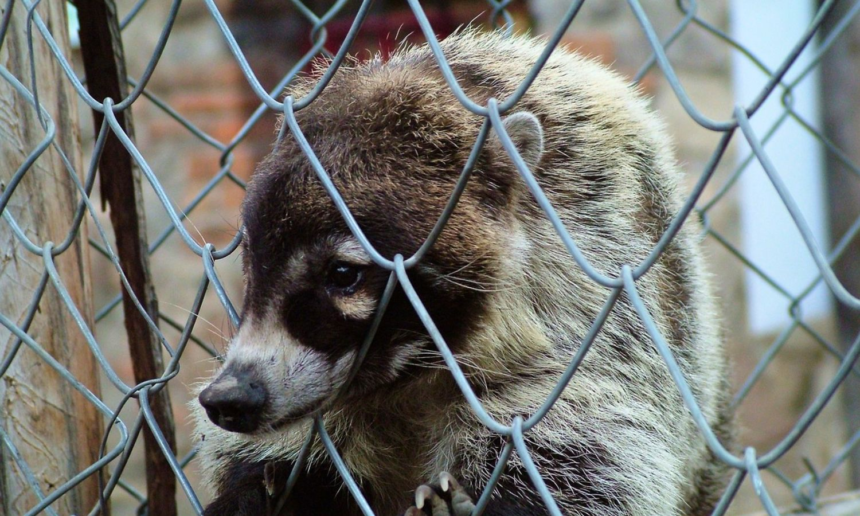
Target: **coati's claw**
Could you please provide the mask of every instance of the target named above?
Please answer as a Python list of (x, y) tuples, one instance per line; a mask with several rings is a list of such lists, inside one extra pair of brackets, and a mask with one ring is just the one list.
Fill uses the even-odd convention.
[(469, 494), (451, 475), (444, 471), (440, 476), (440, 482), (443, 475), (446, 479), (445, 481), (450, 485), (451, 501), (454, 516), (470, 516), (475, 507), (472, 498)]
[(433, 498), (436, 494), (430, 486), (425, 485), (421, 485), (416, 489), (415, 494), (415, 506), (419, 509), (424, 509), (425, 500)]
[(449, 473), (442, 471), (439, 476), (439, 480), (440, 486), (443, 492), (447, 492), (452, 482), (456, 483)]
[(453, 476), (446, 472), (441, 472), (437, 482), (429, 485), (425, 484), (418, 487), (415, 492), (415, 506), (411, 507), (405, 512), (403, 516), (424, 516), (428, 515), (437, 516), (470, 516), (475, 507), (470, 496), (462, 486), (457, 482)]

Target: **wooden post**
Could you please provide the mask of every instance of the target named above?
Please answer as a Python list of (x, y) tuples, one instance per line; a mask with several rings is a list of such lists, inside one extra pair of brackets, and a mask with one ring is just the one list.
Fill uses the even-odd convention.
[[(112, 132), (107, 137), (99, 166), (102, 197), (110, 205), (110, 216), (116, 239), (116, 248), (122, 268), (136, 297), (146, 309), (150, 318), (158, 324), (157, 301), (150, 274), (140, 175), (131, 156)], [(90, 94), (101, 102), (108, 96), (118, 104), (129, 92), (116, 7), (113, 0), (75, 0), (79, 15), (81, 51)], [(123, 290), (124, 319), (135, 379), (138, 383), (159, 377), (164, 371), (161, 345), (127, 292)], [(147, 425), (143, 431), (144, 437), (149, 515), (172, 516), (177, 512), (175, 496), (176, 477)], [(171, 449), (176, 452), (175, 432), (169, 392), (166, 388), (149, 397), (155, 419)], [(118, 123), (133, 141), (134, 137), (131, 109), (115, 113)], [(93, 110), (96, 132), (102, 124), (103, 114)]]
[[(0, 378), (0, 424), (30, 469), (45, 496), (96, 461), (103, 430), (103, 417), (81, 394), (26, 346), (20, 347), (9, 369)], [(57, 152), (50, 147), (34, 164), (13, 193), (7, 209), (31, 240), (40, 244), (49, 241), (61, 243), (70, 232), (78, 193)], [(97, 362), (57, 291), (49, 283), (27, 333), (96, 395), (100, 394)], [(35, 73), (40, 104), (50, 113), (57, 127), (55, 139), (79, 173), (87, 168), (82, 164), (76, 94), (34, 26)], [(15, 238), (8, 223), (0, 218), (0, 314), (22, 325), (45, 267), (41, 257), (26, 250)], [(4, 190), (13, 174), (46, 135), (33, 107), (5, 80), (0, 77), (0, 191)], [(93, 312), (86, 224), (71, 247), (54, 260), (63, 283), (89, 326), (93, 324)], [(26, 9), (22, 2), (0, 5), (0, 19), (4, 19), (6, 6), (14, 6), (5, 40), (0, 42), (0, 64), (31, 89), (31, 68), (26, 36)], [(0, 514), (24, 514), (38, 502), (34, 490), (14, 461), (9, 448), (0, 443)], [(92, 475), (51, 506), (60, 514), (87, 514), (98, 501), (98, 480)], [(69, 56), (65, 3), (57, 1), (41, 2), (37, 10), (65, 54)], [(5, 327), (0, 326), (0, 363), (9, 356), (17, 340)]]
[[(860, 94), (860, 77), (856, 72), (860, 67), (860, 19), (855, 18), (825, 54), (822, 61), (822, 102), (825, 134), (856, 166), (860, 165), (860, 112), (855, 107)], [(833, 243), (837, 242), (860, 215), (860, 178), (831, 153), (827, 153), (826, 163), (828, 184), (830, 229)], [(853, 296), (860, 296), (860, 237), (855, 237), (842, 256), (834, 265), (836, 276)], [(841, 389), (847, 429), (849, 437), (860, 431), (860, 379), (850, 374), (842, 385)], [(841, 348), (845, 351), (860, 333), (860, 313), (837, 302), (837, 319)], [(850, 7), (848, 2), (838, 2), (824, 24), (824, 36), (846, 15)], [(849, 457), (851, 487), (860, 488), (860, 448), (855, 447)]]

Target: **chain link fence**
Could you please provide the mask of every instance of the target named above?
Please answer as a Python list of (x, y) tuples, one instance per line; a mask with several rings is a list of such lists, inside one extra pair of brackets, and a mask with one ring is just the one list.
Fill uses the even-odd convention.
[[(218, 350), (192, 331), (205, 299), (213, 293), (234, 326), (240, 322), (215, 263), (235, 256), (242, 236), (238, 229), (222, 247), (198, 240), (186, 226), (186, 219), (221, 184), (245, 185), (233, 169), (235, 150), (265, 115), (283, 114), (285, 122), (279, 138), (296, 138), (352, 231), (378, 265), (392, 272), (382, 307), (398, 284), (403, 288), (477, 417), (507, 441), (492, 479), (476, 504), (480, 514), (510, 455), (516, 451), (551, 514), (561, 514), (529, 456), (524, 436), (548, 411), (581, 362), (620, 292), (626, 292), (644, 323), (698, 427), (715, 455), (735, 470), (715, 514), (725, 514), (743, 482), (750, 482), (768, 515), (779, 513), (761, 476), (769, 474), (790, 488), (799, 507), (815, 513), (823, 488), (860, 440), (860, 432), (851, 437), (827, 465), (791, 479), (772, 466), (801, 439), (849, 375), (860, 376), (853, 366), (860, 352), (860, 335), (845, 347), (812, 328), (797, 307), (822, 281), (843, 308), (860, 311), (860, 298), (843, 286), (832, 267), (860, 232), (860, 219), (854, 221), (829, 252), (816, 239), (763, 146), (787, 119), (798, 122), (860, 180), (860, 169), (831, 140), (793, 109), (792, 92), (811, 73), (860, 11), (860, 2), (822, 1), (809, 28), (786, 53), (781, 65), (770, 70), (749, 49), (700, 16), (697, 0), (680, 0), (676, 3), (683, 20), (667, 35), (659, 36), (640, 1), (629, 0), (628, 5), (654, 53), (635, 75), (636, 82), (658, 67), (687, 114), (698, 125), (721, 136), (717, 145), (698, 178), (681, 211), (645, 261), (626, 265), (612, 276), (595, 271), (562, 228), (558, 231), (575, 264), (608, 290), (607, 301), (554, 393), (531, 418), (497, 422), (486, 413), (412, 287), (407, 272), (432, 245), (457, 203), (455, 193), (424, 246), (413, 256), (388, 260), (376, 252), (358, 227), (301, 133), (294, 114), (313, 101), (342, 63), (369, 12), (371, 0), (362, 1), (342, 45), (333, 56), (326, 51), (327, 24), (349, 8), (347, 0), (337, 0), (321, 14), (297, 0), (292, 1), (293, 8), (311, 24), (311, 47), (269, 91), (259, 81), (214, 0), (204, 0), (207, 11), (260, 103), (241, 128), (225, 142), (208, 134), (147, 89), (179, 12), (180, 0), (173, 0), (169, 14), (145, 68), (116, 98), (95, 98), (90, 92), (96, 77), (80, 77), (55, 39), (58, 19), (46, 24), (38, 0), (6, 0), (0, 21), (0, 46), (20, 60), (28, 60), (32, 76), (16, 76), (10, 69), (0, 65), (0, 83), (25, 100), (45, 132), (1, 189), (2, 230), (42, 265), (23, 315), (0, 313), (1, 333), (0, 379), (28, 348), (83, 396), (102, 415), (106, 427), (96, 461), (58, 485), (47, 485), (22, 457), (0, 417), (0, 455), (13, 462), (27, 480), (36, 501), (26, 514), (57, 514), (56, 503), (89, 477), (98, 476), (100, 499), (88, 512), (95, 515), (120, 491), (138, 500), (137, 513), (147, 512), (148, 497), (126, 480), (132, 448), (142, 433), (149, 436), (196, 513), (203, 507), (185, 470), (194, 460), (194, 451), (177, 456), (171, 421), (168, 429), (154, 408), (159, 392), (176, 377), (187, 351), (194, 345), (215, 358)], [(723, 447), (709, 427), (666, 342), (639, 297), (636, 282), (658, 258), (684, 222), (690, 216), (702, 218), (706, 234), (728, 249), (741, 263), (785, 295), (792, 318), (738, 392), (734, 403), (741, 402), (794, 332), (805, 332), (840, 361), (838, 370), (777, 445), (767, 450), (744, 449), (739, 455)], [(185, 322), (149, 306), (122, 256), (120, 238), (114, 238), (93, 199), (97, 172), (105, 183), (105, 150), (112, 134), (154, 194), (169, 222), (145, 249), (147, 255), (156, 255), (169, 238), (178, 236), (184, 246), (198, 257), (199, 284)], [(710, 214), (752, 162), (760, 163), (793, 219), (820, 274), (799, 296), (791, 293), (749, 259), (708, 222)], [(146, 381), (127, 382), (104, 355), (113, 343), (97, 338), (85, 313), (67, 287), (55, 263), (85, 237), (93, 250), (110, 261), (121, 279), (126, 299), (142, 320), (150, 343), (169, 356), (166, 364), (153, 366), (158, 376)], [(666, 53), (679, 36), (696, 25), (733, 48), (771, 77), (753, 101), (715, 119), (703, 114), (684, 89)], [(220, 168), (184, 206), (178, 207), (173, 196), (138, 148), (123, 115), (145, 98), (220, 155)], [(31, 175), (42, 173), (38, 160), (49, 151), (57, 154), (76, 191), (76, 208), (67, 214), (67, 233), (59, 242), (35, 239), (17, 220), (16, 188)], [(107, 403), (108, 395), (87, 386), (28, 331), (47, 291), (56, 291), (107, 381), (101, 387), (119, 401)], [(41, 102), (45, 85), (36, 81), (37, 63), (48, 61), (59, 70), (83, 102), (98, 114), (97, 132), (88, 165), (77, 163)], [(485, 117), (498, 131), (508, 153), (517, 154), (502, 128), (501, 116), (518, 103), (584, 3), (573, 1), (556, 32), (548, 39), (545, 52), (514, 95), (479, 105), (467, 98), (454, 79), (420, 1), (407, 1), (456, 98), (470, 111)], [(332, 64), (306, 99), (281, 98), (280, 93), (316, 56), (329, 55)], [(717, 187), (710, 199), (702, 196), (733, 137), (746, 140), (753, 152)], [(365, 514), (373, 514), (330, 439), (319, 416), (308, 439), (321, 439), (346, 485)], [(767, 133), (752, 130), (749, 118), (773, 95), (781, 98), (782, 115)], [(513, 21), (506, 9), (512, 1), (487, 0), (487, 19), (502, 30), (512, 31)], [(563, 226), (522, 160), (514, 157), (520, 173), (557, 229)], [(786, 73), (818, 36), (811, 64), (787, 81)], [(102, 321), (124, 303), (119, 294), (95, 311), (94, 322)], [(115, 25), (120, 31), (133, 24), (148, 0), (140, 0)], [(11, 30), (26, 31), (27, 47), (8, 48)], [(81, 20), (106, 14), (78, 3)], [(120, 413), (134, 399), (141, 409), (129, 418)], [(13, 10), (26, 12), (24, 26), (13, 24)], [(464, 172), (455, 192), (462, 192), (469, 175)], [(34, 51), (36, 40), (50, 51), (41, 55)], [(177, 330), (176, 339), (160, 328), (162, 324)], [(837, 4), (844, 8), (835, 22), (831, 17)], [(121, 63), (122, 54), (100, 56)], [(831, 30), (821, 37), (820, 28), (827, 22)], [(113, 227), (116, 232), (130, 231), (128, 227)], [(81, 228), (88, 223), (90, 237)]]

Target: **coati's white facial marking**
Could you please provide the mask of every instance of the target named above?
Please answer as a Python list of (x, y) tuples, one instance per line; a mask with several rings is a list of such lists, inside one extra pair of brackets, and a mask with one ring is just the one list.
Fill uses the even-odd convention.
[[(247, 317), (228, 350), (223, 370), (228, 372), (234, 369), (249, 371), (256, 380), (262, 383), (268, 397), (260, 417), (262, 422), (260, 430), (264, 432), (309, 416), (332, 401), (348, 377), (356, 352), (352, 349), (333, 362), (322, 352), (301, 344), (288, 333), (272, 314), (261, 318)], [(222, 388), (228, 387), (229, 375), (225, 375)]]
[(333, 298), (333, 302), (338, 309), (346, 318), (360, 320), (366, 319), (372, 315), (378, 303), (377, 299), (362, 292), (360, 292), (348, 297), (337, 297)]
[[(372, 315), (378, 304), (378, 298), (365, 291), (360, 289), (347, 296), (332, 296), (333, 303), (346, 319), (363, 320), (368, 318)], [(371, 265), (373, 261), (361, 245), (355, 238), (350, 236), (333, 242), (335, 261), (365, 267)]]
[(358, 240), (351, 236), (334, 242), (335, 254), (338, 259), (352, 263), (365, 266), (369, 265), (373, 262), (370, 257), (358, 241)]

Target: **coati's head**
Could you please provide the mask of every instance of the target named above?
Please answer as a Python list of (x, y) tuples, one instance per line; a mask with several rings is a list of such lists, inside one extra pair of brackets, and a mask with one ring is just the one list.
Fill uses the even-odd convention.
[[(241, 327), (230, 345), (220, 375), (198, 396), (210, 419), (225, 430), (247, 433), (271, 432), (329, 406), (345, 383), (371, 324), (390, 273), (372, 260), (352, 234), (293, 137), (287, 134), (277, 150), (263, 161), (251, 181), (243, 207), (245, 292)], [(413, 66), (371, 63), (340, 71), (319, 98), (296, 115), (300, 128), (370, 242), (384, 257), (411, 256), (427, 238), (452, 193), (479, 132), (482, 120), (461, 108), (435, 70), (418, 73)], [(448, 344), (457, 352), (480, 321), (487, 293), (498, 273), (501, 254), (510, 247), (512, 218), (520, 188), (517, 172), (495, 135), (489, 137), (456, 210), (434, 247), (419, 264), (409, 270), (409, 278)], [(417, 376), (434, 348), (410, 303), (398, 286), (368, 353), (346, 394), (355, 397)], [(526, 112), (505, 117), (504, 126), (532, 170), (540, 160), (543, 143), (539, 120)]]

